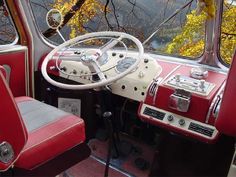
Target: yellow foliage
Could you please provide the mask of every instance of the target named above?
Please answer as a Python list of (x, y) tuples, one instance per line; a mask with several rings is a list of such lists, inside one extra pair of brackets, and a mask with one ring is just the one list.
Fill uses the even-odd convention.
[[(70, 38), (74, 38), (75, 37), (79, 34), (82, 34), (87, 32), (84, 26), (87, 23), (98, 13), (103, 11), (104, 7), (104, 6), (99, 3), (99, 1), (95, 0), (86, 0), (84, 4), (82, 6), (70, 20), (67, 24), (67, 26), (69, 26), (71, 31), (70, 34)], [(61, 11), (62, 15), (66, 15), (64, 14), (69, 11), (73, 5), (78, 1), (76, 0), (72, 0), (68, 1), (62, 0), (55, 0), (55, 1), (52, 6), (57, 9)]]
[[(166, 45), (165, 51), (166, 53), (193, 58), (200, 56), (203, 53), (205, 40), (205, 31), (204, 27), (207, 16), (206, 14), (202, 13), (197, 17), (196, 12), (194, 9), (187, 17), (186, 23), (183, 28), (180, 34), (176, 35), (170, 43)], [(222, 23), (221, 30), (220, 54), (223, 60), (228, 64), (230, 64), (232, 58), (236, 47), (236, 6), (228, 4), (228, 1), (225, 1), (226, 5), (229, 5), (224, 10)]]
[[(236, 6), (230, 5), (232, 6), (227, 7), (225, 11), (224, 11), (222, 23), (221, 32), (221, 39), (220, 52), (222, 57), (227, 64), (230, 64), (235, 50), (236, 48)], [(226, 6), (228, 6), (227, 3)]]
[(166, 52), (170, 54), (174, 54), (187, 57), (196, 57), (202, 54), (202, 52), (204, 48), (204, 39), (205, 33), (204, 26), (204, 22), (207, 17), (206, 14), (202, 13), (201, 14), (197, 16), (195, 10), (188, 14), (187, 16), (187, 20), (180, 34), (173, 38), (172, 42), (168, 44), (166, 48)]
[(215, 15), (215, 5), (214, 0), (198, 0), (198, 9), (200, 12), (203, 11), (207, 14), (207, 18), (209, 19), (214, 17)]

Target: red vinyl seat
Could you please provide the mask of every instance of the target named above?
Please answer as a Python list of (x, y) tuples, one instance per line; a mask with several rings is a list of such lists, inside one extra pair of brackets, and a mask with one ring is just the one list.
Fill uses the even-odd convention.
[[(74, 164), (86, 158), (90, 155), (90, 151), (85, 142), (85, 127), (83, 119), (36, 100), (29, 97), (20, 97), (14, 98), (1, 72), (0, 73), (0, 91), (1, 95), (0, 104), (0, 113), (1, 117), (0, 122), (0, 172), (8, 170), (8, 169), (13, 166), (21, 172), (25, 170), (27, 174), (31, 174), (34, 170), (38, 173), (39, 170), (43, 169), (42, 175), (45, 176), (44, 170), (48, 163), (51, 171), (56, 171), (60, 173), (61, 167), (65, 168), (64, 171), (73, 160)], [(69, 154), (73, 157), (78, 157), (78, 161), (69, 159), (70, 157), (64, 157), (63, 154)], [(54, 164), (58, 164), (57, 159), (63, 160), (59, 163), (60, 169)], [(65, 158), (70, 163), (64, 162)], [(84, 152), (80, 152), (81, 148)], [(54, 170), (50, 167), (55, 167)], [(81, 153), (81, 155), (77, 154)]]
[(85, 141), (85, 128), (83, 119), (73, 115), (60, 110), (54, 107), (45, 104), (29, 97), (19, 97), (15, 99), (20, 112), (27, 129), (28, 136), (28, 140), (21, 154), (15, 164), (16, 167), (27, 169), (32, 169), (42, 164), (64, 152), (81, 143)]

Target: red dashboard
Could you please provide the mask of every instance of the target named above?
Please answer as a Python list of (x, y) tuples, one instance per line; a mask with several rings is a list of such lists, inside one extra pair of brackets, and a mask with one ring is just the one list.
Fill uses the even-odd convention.
[[(215, 108), (218, 101), (216, 101), (220, 94), (226, 78), (226, 75), (215, 71), (208, 71), (208, 76), (204, 80), (192, 79), (190, 74), (193, 66), (176, 64), (162, 61), (158, 61), (162, 68), (162, 73), (156, 78), (153, 81), (150, 85), (144, 101), (140, 105), (138, 112), (140, 119), (151, 124), (163, 127), (175, 132), (180, 133), (189, 137), (195, 138), (205, 142), (214, 142), (217, 138), (219, 134), (214, 125), (216, 119), (213, 115), (214, 108)], [(183, 81), (189, 85), (193, 83), (197, 85), (205, 84), (205, 86), (211, 89), (205, 92), (197, 92), (198, 86), (187, 87), (186, 84), (179, 85), (181, 76)], [(179, 99), (179, 95), (175, 92), (185, 93), (185, 90), (189, 91), (186, 97), (181, 97), (178, 103), (175, 98)], [(187, 105), (187, 107), (180, 107), (178, 110), (178, 104)], [(174, 81), (178, 79), (178, 83)]]

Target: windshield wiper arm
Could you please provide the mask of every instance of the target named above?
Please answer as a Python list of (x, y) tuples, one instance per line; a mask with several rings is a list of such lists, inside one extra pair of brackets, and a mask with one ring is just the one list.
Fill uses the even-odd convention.
[(156, 30), (141, 44), (145, 45), (158, 31), (159, 31), (165, 23), (166, 23), (174, 17), (186, 7), (192, 3), (194, 1), (192, 0), (191, 0), (185, 4), (178, 9), (171, 15), (160, 24), (158, 26)]
[[(60, 29), (65, 26), (68, 22), (75, 14), (82, 6), (85, 2), (87, 0), (78, 0), (71, 8), (68, 12), (67, 11), (64, 17), (63, 22), (59, 28)], [(57, 29), (52, 29), (51, 28), (47, 29), (47, 30), (43, 32), (43, 35), (47, 38), (51, 37), (53, 35), (57, 32)]]

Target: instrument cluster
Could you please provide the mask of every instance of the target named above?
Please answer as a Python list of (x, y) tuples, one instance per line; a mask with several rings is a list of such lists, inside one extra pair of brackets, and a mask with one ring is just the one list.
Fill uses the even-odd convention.
[[(149, 86), (152, 82), (152, 80), (158, 77), (162, 70), (161, 66), (160, 66), (156, 60), (148, 55), (145, 55), (141, 62), (139, 63), (138, 67), (134, 69), (131, 73), (113, 83), (109, 86), (111, 89), (112, 93), (134, 100), (139, 101), (144, 101)], [(108, 59), (107, 59), (105, 64), (101, 65), (101, 69), (107, 78), (112, 77), (120, 73), (125, 71), (136, 62), (136, 59), (138, 55), (136, 52), (131, 52), (125, 53), (121, 51), (108, 51), (106, 54)], [(79, 83), (83, 83), (84, 84), (93, 82), (93, 76), (90, 71), (89, 68), (80, 62), (76, 61), (62, 60), (60, 63), (60, 68), (64, 71), (59, 73), (59, 76), (67, 79), (75, 81)]]

